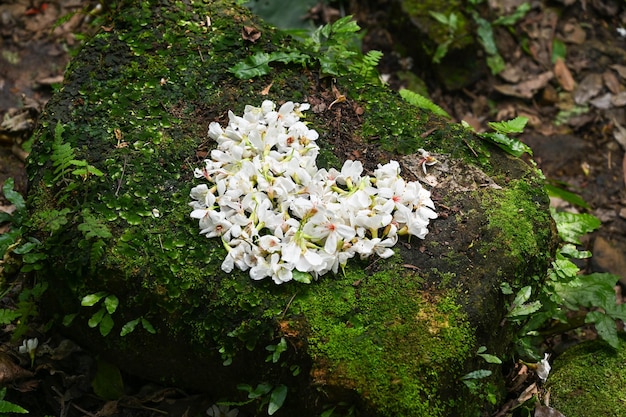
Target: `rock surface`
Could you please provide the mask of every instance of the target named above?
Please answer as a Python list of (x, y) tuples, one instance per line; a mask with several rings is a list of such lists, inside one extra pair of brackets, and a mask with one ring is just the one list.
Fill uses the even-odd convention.
[[(519, 159), (512, 158), (460, 126), (435, 118), (403, 102), (397, 95), (352, 73), (339, 77), (323, 77), (315, 63), (316, 52), (304, 51), (313, 58), (307, 66), (275, 64), (269, 74), (251, 81), (238, 79), (228, 70), (255, 52), (292, 51), (300, 45), (227, 1), (174, 2), (156, 0), (138, 5), (119, 3), (117, 18), (83, 49), (68, 69), (65, 85), (48, 104), (29, 162), (30, 189), (28, 198), (34, 229), (48, 257), (36, 277), (48, 283), (46, 312), (67, 324), (66, 332), (87, 347), (99, 352), (126, 371), (159, 381), (205, 390), (230, 401), (246, 401), (248, 394), (236, 388), (241, 384), (289, 389), (285, 405), (275, 415), (314, 416), (331, 407), (357, 407), (364, 416), (421, 416), (472, 415), (487, 408), (460, 382), (463, 374), (489, 366), (474, 354), (481, 345), (494, 355), (505, 356), (514, 330), (503, 324), (509, 300), (501, 291), (502, 282), (516, 288), (534, 283), (533, 276), (543, 276), (554, 248), (554, 232), (540, 173)], [(241, 115), (245, 104), (260, 105), (264, 99), (312, 103), (305, 121), (320, 133), (323, 165), (340, 168), (346, 158), (360, 158), (368, 170), (394, 159), (401, 161), (405, 178), (429, 182), (439, 215), (425, 240), (400, 241), (393, 258), (349, 262), (343, 274), (325, 276), (309, 285), (293, 282), (278, 286), (269, 280), (255, 282), (244, 272), (223, 273), (220, 267), (226, 252), (218, 240), (199, 237), (197, 222), (189, 217), (189, 192), (196, 183), (193, 172), (213, 145), (205, 139), (210, 121), (226, 122), (228, 110)], [(429, 149), (439, 161), (424, 179), (417, 148)], [(498, 388), (502, 382), (497, 371), (482, 383)], [(135, 323), (134, 331), (123, 336), (124, 324)], [(271, 395), (269, 391), (251, 406), (252, 410)], [(262, 35), (251, 41), (250, 27)], [(340, 93), (348, 98), (330, 106)]]

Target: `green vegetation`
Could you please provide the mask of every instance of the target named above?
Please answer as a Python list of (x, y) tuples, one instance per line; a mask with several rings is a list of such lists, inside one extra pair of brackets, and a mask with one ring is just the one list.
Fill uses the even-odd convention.
[[(626, 320), (626, 305), (616, 303), (613, 287), (619, 278), (611, 274), (597, 273), (586, 275), (579, 274), (580, 270), (573, 260), (591, 257), (591, 252), (578, 250), (575, 245), (580, 244), (580, 237), (596, 229), (600, 224), (598, 219), (588, 214), (558, 213), (553, 211), (552, 215), (555, 220), (561, 243), (546, 279), (540, 283), (538, 291), (533, 298), (531, 287), (527, 286), (519, 291), (508, 316), (511, 321), (523, 324), (517, 343), (520, 354), (524, 357), (541, 358), (536, 349), (544, 337), (564, 332), (588, 324), (594, 324), (599, 336), (615, 349), (620, 345), (615, 320)], [(566, 316), (567, 311), (579, 311), (572, 319)]]

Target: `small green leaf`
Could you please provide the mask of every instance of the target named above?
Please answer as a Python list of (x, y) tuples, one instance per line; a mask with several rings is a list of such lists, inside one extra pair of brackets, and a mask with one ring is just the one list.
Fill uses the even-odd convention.
[(100, 292), (92, 294), (91, 294), (84, 296), (82, 300), (81, 301), (81, 305), (84, 306), (92, 306), (94, 305), (107, 295), (107, 293), (105, 292)]
[(119, 304), (119, 299), (114, 295), (109, 295), (104, 299), (104, 304), (106, 309), (109, 314), (113, 314), (116, 310)]
[(558, 59), (565, 60), (567, 48), (565, 44), (562, 40), (555, 38), (554, 37), (552, 44), (552, 58), (551, 56), (552, 63), (555, 63)]
[(439, 22), (447, 26), (449, 25), (449, 21), (448, 16), (442, 13), (433, 11), (429, 11), (429, 14)]
[(515, 118), (507, 121), (495, 122), (489, 122), (488, 125), (497, 132), (505, 135), (515, 133), (522, 133), (528, 121), (528, 118), (519, 116)]
[(302, 272), (298, 270), (294, 269), (292, 272), (292, 274), (294, 281), (301, 282), (301, 283), (310, 284), (312, 281), (312, 277), (310, 273), (306, 272)]
[(248, 397), (248, 398), (253, 399), (261, 397), (269, 393), (272, 389), (272, 385), (267, 383), (262, 383), (257, 385), (257, 387), (253, 390), (249, 392)]
[(22, 312), (16, 310), (4, 309), (0, 309), (0, 325), (5, 325), (9, 324), (18, 318), (22, 316)]
[(482, 357), (487, 363), (498, 364), (502, 364), (502, 362), (497, 356), (489, 354), (483, 353), (479, 353), (478, 356)]
[(92, 315), (88, 322), (89, 327), (93, 328), (99, 325), (103, 319), (106, 313), (106, 309), (102, 308)]
[(531, 8), (531, 4), (528, 2), (524, 2), (518, 6), (514, 13), (510, 15), (506, 16), (502, 16), (493, 21), (493, 25), (510, 26), (514, 25), (514, 24), (525, 16)]
[(140, 320), (139, 317), (138, 319), (132, 320), (124, 324), (120, 332), (120, 336), (125, 336), (133, 332), (135, 329)]
[(517, 139), (511, 138), (502, 133), (483, 133), (479, 136), (492, 142), (508, 153), (516, 157), (521, 157), (525, 152), (532, 156), (532, 149)]
[(7, 178), (2, 188), (3, 193), (5, 198), (15, 206), (17, 212), (21, 211), (25, 209), (26, 205), (24, 198), (19, 193), (14, 190), (14, 178)]
[(268, 414), (272, 415), (282, 407), (286, 398), (288, 391), (287, 386), (281, 384), (274, 388), (271, 393), (270, 398), (268, 409)]
[(156, 334), (156, 330), (153, 326), (147, 319), (143, 318), (141, 318), (141, 323), (143, 328), (147, 331), (152, 334)]
[(110, 333), (113, 328), (114, 324), (114, 322), (110, 314), (105, 314), (100, 322), (100, 324), (99, 329), (102, 336), (105, 337)]

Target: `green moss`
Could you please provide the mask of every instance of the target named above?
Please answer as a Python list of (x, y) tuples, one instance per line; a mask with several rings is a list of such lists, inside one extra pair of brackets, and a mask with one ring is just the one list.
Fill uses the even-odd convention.
[[(545, 192), (542, 186), (530, 183), (526, 180), (514, 180), (509, 182), (508, 188), (500, 190), (491, 190), (483, 195), (481, 199), (482, 208), (488, 216), (488, 229), (498, 237), (488, 239), (488, 241), (498, 241), (506, 249), (505, 253), (512, 258), (512, 264), (524, 266), (526, 259), (539, 257), (547, 260), (551, 253), (545, 253), (545, 248), (538, 243), (549, 241), (551, 230), (545, 227), (537, 227), (550, 223), (549, 214), (544, 208)], [(482, 247), (483, 256), (488, 256), (492, 248), (488, 244)], [(523, 270), (518, 272), (520, 276), (526, 276), (529, 271)]]
[[(293, 307), (308, 318), (308, 348), (317, 361), (327, 365), (322, 369), (315, 369), (312, 373), (317, 382), (326, 385), (353, 386), (360, 396), (383, 415), (442, 416), (450, 412), (449, 403), (435, 392), (443, 385), (452, 388), (456, 383), (454, 375), (460, 376), (464, 362), (471, 354), (475, 343), (473, 333), (460, 306), (455, 301), (456, 297), (453, 291), (445, 291), (436, 295), (423, 290), (424, 282), (419, 276), (407, 273), (397, 264), (386, 271), (367, 274), (361, 269), (350, 268), (346, 276), (306, 291), (294, 300)], [(452, 381), (442, 378), (440, 372), (452, 377)], [(335, 310), (329, 311), (327, 306), (336, 306)]]
[[(551, 393), (550, 406), (555, 408), (568, 417), (618, 417), (623, 416), (626, 399), (624, 388), (626, 384), (626, 351), (624, 347), (616, 351), (603, 342), (598, 341), (584, 343), (569, 349), (561, 356), (555, 360), (552, 372), (548, 380), (548, 387)], [(626, 336), (621, 335), (622, 343), (626, 341)]]

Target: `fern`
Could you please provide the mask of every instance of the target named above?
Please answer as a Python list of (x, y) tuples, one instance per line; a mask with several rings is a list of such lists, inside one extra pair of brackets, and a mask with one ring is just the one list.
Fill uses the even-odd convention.
[(82, 232), (86, 239), (90, 239), (94, 237), (107, 239), (112, 237), (112, 235), (108, 228), (105, 224), (101, 223), (92, 215), (88, 209), (84, 209), (82, 213), (84, 222), (78, 225), (78, 229)]
[(102, 239), (98, 239), (92, 244), (90, 252), (90, 270), (92, 273), (96, 271), (97, 262), (103, 257), (105, 250), (105, 243)]
[(52, 145), (52, 153), (50, 158), (53, 165), (53, 173), (54, 177), (52, 183), (55, 184), (60, 180), (65, 178), (70, 174), (74, 176), (79, 176), (85, 179), (91, 175), (100, 176), (105, 175), (94, 166), (88, 164), (87, 160), (77, 160), (75, 154), (74, 149), (69, 143), (64, 143), (62, 138), (64, 131), (63, 125), (58, 121), (55, 127), (54, 138)]
[(69, 173), (69, 169), (73, 166), (73, 162), (75, 158), (74, 150), (69, 143), (63, 143), (62, 137), (64, 130), (63, 126), (59, 121), (55, 127), (54, 140), (52, 144), (52, 154), (50, 158), (53, 164), (53, 174), (54, 176), (53, 183), (55, 183)]
[(355, 71), (360, 75), (369, 79), (377, 79), (378, 75), (376, 69), (376, 68), (382, 57), (383, 53), (379, 51), (375, 50), (371, 50), (361, 58), (363, 59), (355, 64), (350, 68)]
[(436, 115), (448, 118), (451, 118), (448, 113), (439, 106), (431, 101), (431, 100), (419, 94), (407, 89), (401, 89), (399, 92), (402, 98), (407, 102), (421, 109), (425, 110), (430, 111)]

